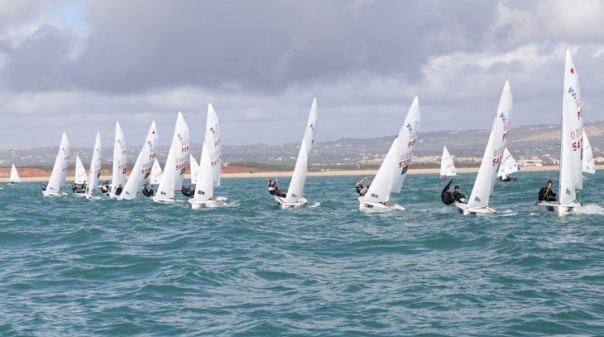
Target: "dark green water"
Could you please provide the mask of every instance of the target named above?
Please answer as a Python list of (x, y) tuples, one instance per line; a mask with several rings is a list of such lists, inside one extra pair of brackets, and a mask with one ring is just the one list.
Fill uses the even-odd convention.
[[(583, 197), (585, 214), (560, 218), (537, 213), (533, 205), (538, 190), (549, 177), (557, 181), (556, 172), (522, 173), (515, 183), (497, 183), (491, 205), (500, 212), (490, 217), (462, 217), (453, 207), (440, 204), (439, 193), (444, 183), (437, 176), (410, 175), (396, 200), (408, 209), (404, 212), (380, 215), (359, 214), (354, 185), (359, 177), (308, 177), (305, 191), (311, 207), (295, 211), (281, 211), (265, 190), (266, 179), (224, 179), (216, 195), (229, 197), (233, 207), (193, 212), (186, 203), (161, 206), (141, 197), (133, 202), (104, 200), (92, 201), (75, 198), (43, 198), (38, 184), (2, 185), (0, 192), (0, 336), (550, 336), (604, 336), (604, 204), (601, 197), (604, 175), (588, 176)], [(456, 182), (469, 195), (474, 175), (457, 176)], [(282, 187), (287, 187), (287, 179), (280, 179)]]

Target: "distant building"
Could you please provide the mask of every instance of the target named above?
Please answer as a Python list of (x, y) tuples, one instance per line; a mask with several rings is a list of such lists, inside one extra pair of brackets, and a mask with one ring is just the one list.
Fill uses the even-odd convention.
[(522, 159), (517, 162), (522, 166), (543, 166), (543, 161), (540, 159), (534, 159), (524, 160)]

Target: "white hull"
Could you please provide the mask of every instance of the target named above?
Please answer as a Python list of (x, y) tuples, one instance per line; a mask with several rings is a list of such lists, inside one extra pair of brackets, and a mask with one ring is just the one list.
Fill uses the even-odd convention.
[(497, 213), (495, 209), (492, 208), (487, 206), (483, 207), (468, 207), (468, 205), (464, 203), (455, 202), (455, 205), (461, 214), (466, 215), (486, 215), (493, 214)]
[(182, 201), (178, 201), (174, 199), (162, 199), (153, 197), (152, 200), (157, 203), (172, 204), (179, 202), (183, 202)]
[(556, 214), (560, 217), (564, 216), (568, 214), (575, 214), (579, 213), (582, 205), (579, 203), (574, 202), (565, 204), (561, 204), (557, 202), (537, 202), (537, 206), (539, 210), (544, 212)]
[(47, 197), (58, 197), (67, 195), (67, 193), (63, 192), (59, 192), (43, 191), (43, 195)]
[(367, 213), (382, 213), (396, 211), (404, 211), (405, 208), (395, 203), (387, 203), (373, 202), (363, 201), (361, 196), (359, 198), (359, 211)]
[(281, 208), (282, 209), (292, 209), (299, 208), (307, 204), (307, 199), (302, 197), (295, 202), (286, 202), (285, 199), (277, 196), (274, 196), (274, 198)]
[(197, 201), (193, 199), (189, 199), (188, 201), (191, 205), (192, 209), (214, 208), (219, 207), (220, 207), (226, 204), (227, 198), (225, 197), (216, 197), (216, 199), (207, 200), (203, 201)]

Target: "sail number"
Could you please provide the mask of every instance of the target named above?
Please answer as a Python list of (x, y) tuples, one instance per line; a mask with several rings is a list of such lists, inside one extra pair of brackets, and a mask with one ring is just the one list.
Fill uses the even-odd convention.
[(572, 142), (571, 147), (572, 145), (572, 150), (575, 151), (580, 150), (582, 147), (582, 140), (578, 140), (580, 141)]
[[(505, 147), (500, 147), (502, 148), (496, 149), (493, 151), (493, 155), (492, 166), (494, 166), (498, 165), (501, 161), (504, 151)], [(507, 132), (504, 136), (505, 137), (507, 136)]]
[(573, 151), (576, 151), (581, 149), (582, 148), (583, 138), (583, 128), (577, 128), (576, 130), (572, 130), (570, 133), (571, 143), (571, 147)]

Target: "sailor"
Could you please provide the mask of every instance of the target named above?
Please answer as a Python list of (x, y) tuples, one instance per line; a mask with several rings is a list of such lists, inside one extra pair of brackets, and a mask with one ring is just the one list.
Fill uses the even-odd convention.
[(552, 191), (553, 183), (551, 180), (548, 180), (545, 186), (544, 186), (540, 189), (538, 197), (538, 201), (555, 202), (556, 200), (556, 193)]
[(271, 195), (275, 195), (280, 197), (284, 197), (287, 195), (286, 194), (282, 192), (279, 188), (277, 184), (277, 179), (273, 180), (274, 179), (270, 179), (268, 183), (267, 188), (269, 192)]
[(441, 193), (441, 200), (444, 204), (448, 205), (452, 204), (455, 200), (452, 193), (451, 193), (449, 189), (451, 184), (453, 183), (454, 179), (451, 179), (449, 183), (444, 187)]
[(43, 182), (41, 186), (42, 191), (45, 191), (46, 189), (46, 183)]
[(183, 182), (181, 189), (182, 194), (190, 198), (192, 198), (193, 197), (195, 192), (194, 189), (192, 189), (185, 184)]
[(123, 185), (121, 184), (120, 183), (117, 189), (116, 188), (115, 194), (119, 196), (122, 193), (123, 189)]
[(102, 184), (101, 188), (101, 192), (104, 194), (107, 194), (109, 191), (109, 186), (108, 181), (106, 181)]
[(78, 191), (77, 186), (78, 185), (74, 182), (73, 184), (72, 182), (71, 189), (72, 187), (72, 192), (75, 193)]
[(458, 185), (455, 185), (453, 195), (455, 201), (461, 203), (466, 203), (466, 197), (463, 193), (462, 194)]
[(365, 177), (355, 185), (355, 189), (357, 193), (361, 196), (364, 196), (366, 193), (370, 185), (369, 183), (366, 187), (364, 184), (366, 179), (366, 177)]
[(142, 192), (144, 196), (149, 197), (153, 196), (154, 194), (154, 190), (152, 188), (150, 189), (147, 188), (148, 183), (145, 183), (142, 188)]

